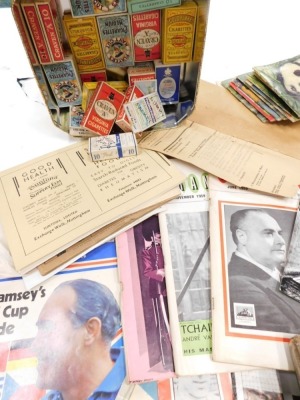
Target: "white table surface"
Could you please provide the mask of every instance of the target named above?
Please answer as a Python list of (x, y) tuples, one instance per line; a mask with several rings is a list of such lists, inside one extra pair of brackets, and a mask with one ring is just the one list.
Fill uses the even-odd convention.
[[(220, 81), (251, 70), (253, 66), (271, 63), (300, 54), (299, 33), (300, 0), (287, 0), (283, 2), (278, 0), (211, 0), (205, 50), (201, 74), (201, 78), (212, 83), (216, 83)], [(0, 109), (2, 123), (0, 128), (2, 141), (0, 148), (0, 171), (42, 154), (70, 144), (75, 140), (54, 126), (40, 97), (39, 91), (27, 98), (17, 82), (17, 78), (23, 78), (33, 76), (30, 68), (17, 31), (10, 9), (0, 9), (0, 86), (1, 90)]]

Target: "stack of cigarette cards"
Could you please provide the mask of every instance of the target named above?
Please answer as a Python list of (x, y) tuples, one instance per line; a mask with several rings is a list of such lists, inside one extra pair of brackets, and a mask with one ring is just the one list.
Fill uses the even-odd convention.
[(131, 124), (132, 132), (135, 133), (141, 132), (158, 123), (164, 120), (166, 116), (162, 103), (159, 96), (157, 92), (155, 92), (141, 98), (135, 99), (128, 103), (124, 104), (125, 111)]

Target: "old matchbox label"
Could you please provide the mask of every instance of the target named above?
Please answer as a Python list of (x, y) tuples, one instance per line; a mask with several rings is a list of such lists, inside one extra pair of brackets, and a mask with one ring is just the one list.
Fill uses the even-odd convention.
[(157, 93), (152, 93), (143, 97), (132, 101), (124, 105), (125, 111), (131, 124), (132, 130), (134, 133), (141, 132), (161, 121), (163, 121), (166, 117), (163, 106)]
[(103, 135), (108, 135), (111, 131), (119, 110), (123, 103), (124, 99), (124, 95), (105, 82), (99, 82), (95, 91), (90, 101), (81, 123), (81, 126), (86, 128), (98, 134)]
[(161, 26), (160, 19), (160, 10), (151, 11), (131, 15), (132, 29), (132, 33), (134, 45), (134, 56), (136, 62), (159, 59), (161, 56), (161, 39), (160, 30)]
[(56, 63), (52, 64), (43, 65), (44, 70), (49, 83), (53, 93), (59, 107), (67, 107), (73, 105), (80, 105), (82, 100), (82, 96), (81, 85), (77, 73), (76, 68), (72, 60), (70, 59), (63, 62)]
[(98, 16), (97, 20), (101, 42), (107, 68), (116, 67), (126, 67), (134, 65), (133, 49), (131, 35), (130, 20), (128, 14), (120, 14), (122, 15), (106, 16)]

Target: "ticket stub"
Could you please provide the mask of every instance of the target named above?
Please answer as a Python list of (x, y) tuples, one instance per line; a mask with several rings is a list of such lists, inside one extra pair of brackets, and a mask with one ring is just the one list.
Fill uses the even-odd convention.
[(166, 117), (164, 109), (158, 94), (155, 92), (138, 99), (134, 100), (129, 103), (124, 104), (125, 111), (127, 115), (134, 133), (141, 132), (161, 121), (163, 121)]
[(120, 158), (129, 156), (133, 156), (138, 154), (138, 148), (136, 139), (135, 135), (131, 131), (126, 133), (111, 134), (107, 136), (95, 137), (89, 138), (89, 153), (91, 157), (92, 161), (98, 161), (107, 159)]

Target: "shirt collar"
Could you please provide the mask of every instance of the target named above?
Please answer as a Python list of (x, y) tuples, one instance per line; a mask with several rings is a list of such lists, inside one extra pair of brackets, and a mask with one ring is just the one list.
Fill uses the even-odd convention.
[[(126, 375), (125, 358), (124, 353), (124, 349), (118, 349), (119, 354), (116, 359), (114, 366), (110, 372), (102, 382), (96, 389), (93, 394), (96, 394), (100, 392), (117, 392), (119, 389)], [(113, 349), (114, 353), (117, 349)], [(89, 398), (93, 399), (93, 395)]]
[(277, 281), (280, 282), (280, 274), (276, 267), (273, 271), (259, 263), (255, 261), (255, 260), (248, 256), (246, 256), (242, 253), (237, 250), (235, 252), (236, 256), (237, 256), (245, 260), (250, 262), (262, 270), (266, 273), (271, 277)]
[[(125, 378), (126, 374), (125, 358), (124, 353), (124, 348), (117, 348), (119, 349), (114, 348), (112, 351), (112, 359), (116, 360), (114, 365), (112, 369), (106, 377), (102, 382), (88, 398), (87, 400), (92, 400), (97, 399), (100, 393), (117, 394)], [(51, 391), (42, 399), (49, 400), (63, 400), (60, 392), (56, 391)], [(116, 397), (112, 397), (113, 399)]]

